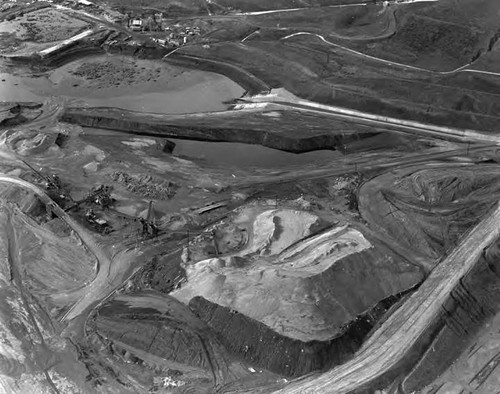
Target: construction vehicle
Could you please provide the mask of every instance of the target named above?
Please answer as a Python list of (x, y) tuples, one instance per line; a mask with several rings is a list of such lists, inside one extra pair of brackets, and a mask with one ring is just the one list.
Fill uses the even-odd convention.
[(71, 201), (71, 197), (66, 194), (62, 187), (61, 180), (57, 174), (46, 175), (37, 170), (32, 166), (25, 161), (23, 163), (32, 170), (36, 178), (35, 182), (39, 183), (46, 191), (50, 198), (54, 200), (59, 206), (64, 207)]
[(112, 187), (110, 186), (101, 185), (90, 190), (86, 197), (79, 201), (73, 202), (75, 204), (65, 210), (68, 211), (78, 207), (79, 206), (84, 203), (93, 204), (97, 205), (103, 208), (109, 208), (114, 201), (114, 200), (111, 196)]
[(112, 230), (112, 228), (109, 223), (105, 220), (101, 218), (97, 217), (97, 216), (91, 208), (90, 208), (85, 212), (85, 217), (88, 223), (92, 225), (96, 230), (102, 234), (109, 234)]
[(93, 188), (84, 200), (86, 202), (90, 202), (105, 208), (109, 207), (113, 202), (111, 195), (112, 187), (103, 185), (98, 186), (100, 187)]
[(62, 187), (61, 181), (60, 180), (57, 174), (51, 174), (50, 176), (43, 174), (37, 170), (25, 161), (23, 159), (23, 163), (31, 169), (35, 174), (35, 175), (39, 177), (39, 182), (41, 182), (46, 190), (56, 191), (60, 191)]

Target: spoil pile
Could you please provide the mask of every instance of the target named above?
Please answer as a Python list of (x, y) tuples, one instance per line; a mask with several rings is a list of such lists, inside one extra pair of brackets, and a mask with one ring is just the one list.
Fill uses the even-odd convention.
[(113, 181), (123, 184), (130, 191), (135, 194), (145, 197), (160, 200), (167, 200), (172, 198), (175, 194), (177, 189), (177, 185), (169, 181), (163, 181), (156, 179), (150, 175), (130, 175), (124, 172), (116, 171), (111, 175)]
[[(377, 315), (381, 303), (417, 285), (424, 278), (420, 268), (401, 260), (385, 248), (366, 238), (357, 230), (347, 225), (337, 226), (315, 235), (318, 228), (318, 217), (308, 212), (286, 209), (266, 211), (256, 215), (244, 210), (232, 222), (241, 224), (252, 221), (253, 231), (246, 248), (232, 254), (186, 264), (186, 282), (181, 282), (179, 287), (169, 294), (188, 305), (219, 334), (222, 342), (241, 357), (271, 371), (291, 375), (300, 375), (341, 361), (355, 350), (371, 325), (365, 326), (350, 325), (360, 321), (360, 316)], [(264, 342), (256, 340), (255, 330), (261, 333)], [(241, 330), (243, 326), (255, 327), (247, 333)], [(277, 358), (272, 354), (282, 354), (287, 348), (290, 353)], [(296, 353), (306, 352), (305, 358), (292, 356)], [(236, 313), (240, 317), (232, 319)]]

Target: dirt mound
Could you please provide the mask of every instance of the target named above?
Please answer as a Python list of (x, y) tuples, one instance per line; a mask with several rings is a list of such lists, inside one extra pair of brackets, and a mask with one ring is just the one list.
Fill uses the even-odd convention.
[(123, 184), (130, 191), (138, 195), (159, 200), (167, 200), (171, 198), (175, 195), (177, 187), (173, 182), (158, 180), (149, 175), (134, 176), (123, 172), (116, 171), (110, 176), (114, 181)]
[(29, 156), (44, 153), (50, 149), (58, 151), (60, 149), (55, 143), (58, 134), (50, 134), (38, 131), (39, 130), (22, 129), (24, 130), (9, 130), (0, 137), (0, 144), (4, 144), (12, 151), (22, 156)]
[(40, 116), (42, 112), (41, 108), (43, 104), (37, 103), (22, 103), (0, 102), (0, 127), (4, 127), (15, 126), (35, 119)]
[(281, 209), (283, 210), (273, 210), (264, 212), (257, 216), (253, 224), (253, 238), (252, 247), (244, 251), (240, 252), (239, 256), (257, 253), (264, 255), (276, 255), (300, 240), (314, 233), (316, 228), (319, 227), (319, 218), (315, 215), (305, 212)]
[[(385, 298), (411, 288), (423, 278), (419, 269), (397, 259), (388, 251), (372, 244), (358, 231), (347, 226), (335, 227), (318, 235), (308, 237), (312, 226), (316, 224), (317, 217), (306, 212), (283, 210), (264, 212), (253, 217), (254, 234), (244, 250), (229, 255), (200, 261), (186, 266), (187, 283), (182, 283), (180, 288), (170, 294), (186, 304), (196, 296), (201, 296), (212, 302), (235, 310), (266, 325), (279, 334), (304, 341), (315, 340), (328, 340), (342, 332), (344, 326)], [(276, 226), (275, 219), (282, 217), (283, 223), (292, 228)], [(236, 224), (244, 219), (244, 213), (234, 220)]]

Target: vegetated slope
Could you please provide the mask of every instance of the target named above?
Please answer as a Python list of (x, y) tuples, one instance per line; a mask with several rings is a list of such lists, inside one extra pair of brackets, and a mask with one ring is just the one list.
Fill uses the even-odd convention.
[(437, 165), (426, 169), (416, 168), (409, 168), (381, 175), (366, 183), (360, 188), (360, 213), (373, 226), (404, 246), (428, 258), (438, 259), (455, 246), (462, 235), (484, 215), (497, 200), (500, 192), (500, 173), (497, 166), (485, 166), (467, 167), (457, 166), (445, 167)]
[[(303, 9), (299, 10), (279, 13), (279, 16), (273, 13), (267, 14), (247, 16), (247, 21), (256, 26), (263, 28), (278, 29), (287, 33), (305, 31), (320, 34), (327, 37), (331, 34), (334, 37), (338, 36), (372, 40), (387, 33), (389, 28), (394, 27), (393, 9), (389, 8), (385, 8), (380, 5), (369, 4), (365, 6), (338, 8), (331, 7)], [(276, 35), (280, 32), (276, 30)]]
[(142, 0), (139, 2), (136, 0), (106, 0), (105, 2), (119, 11), (125, 13), (130, 12), (140, 14), (145, 11), (153, 11), (166, 13), (170, 16), (199, 15), (207, 14), (207, 10), (204, 5), (204, 1), (196, 0)]
[(368, 49), (370, 53), (392, 60), (441, 71), (446, 71), (470, 63), (479, 57), (481, 53), (489, 50), (491, 38), (498, 32), (500, 4), (494, 0), (465, 0), (459, 1), (445, 0), (430, 4), (413, 6), (404, 6), (397, 10), (396, 15), (398, 22), (395, 35), (387, 40), (379, 43)]
[(211, 3), (214, 3), (220, 7), (224, 7), (228, 10), (236, 10), (244, 12), (250, 12), (285, 9), (302, 8), (336, 5), (343, 4), (356, 4), (364, 1), (352, 0), (275, 0), (271, 1), (265, 0), (212, 0)]

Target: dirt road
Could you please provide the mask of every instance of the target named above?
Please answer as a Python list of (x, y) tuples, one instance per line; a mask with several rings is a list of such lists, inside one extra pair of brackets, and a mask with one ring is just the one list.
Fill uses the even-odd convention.
[(421, 286), (369, 339), (352, 360), (322, 375), (307, 378), (291, 384), (278, 392), (288, 394), (321, 393), (329, 392), (338, 394), (347, 393), (361, 387), (365, 387), (401, 363), (413, 347), (441, 313), (442, 307), (449, 297), (450, 293), (477, 262), (483, 250), (500, 236), (500, 205), (497, 204), (493, 211), (489, 214), (465, 236), (457, 248), (444, 259), (432, 272)]
[(500, 76), (500, 73), (471, 69), (467, 68), (474, 63), (474, 61), (449, 71), (437, 71), (413, 66), (391, 61), (366, 54), (332, 42), (328, 40), (323, 36), (319, 34), (308, 32), (298, 32), (289, 35), (282, 38), (283, 41), (297, 36), (306, 35), (315, 36), (325, 43), (334, 47), (338, 48), (355, 55), (386, 64), (418, 71), (442, 75), (447, 75), (465, 72)]
[(266, 104), (262, 108), (272, 108), (275, 110), (292, 110), (312, 113), (329, 114), (333, 117), (361, 124), (380, 127), (390, 130), (395, 130), (425, 137), (436, 138), (460, 142), (467, 142), (490, 143), (500, 146), (500, 137), (496, 134), (482, 131), (441, 126), (414, 121), (390, 117), (331, 105), (321, 104), (312, 101), (301, 99), (289, 92), (283, 89), (277, 89), (268, 94), (257, 95), (243, 98), (234, 108), (240, 110), (255, 109), (256, 104)]
[(53, 213), (65, 222), (80, 238), (84, 244), (95, 256), (98, 262), (97, 275), (91, 283), (83, 289), (77, 290), (77, 293), (82, 293), (82, 298), (63, 316), (62, 320), (70, 320), (77, 315), (98, 298), (99, 294), (96, 290), (107, 287), (111, 261), (109, 257), (95, 241), (92, 234), (74, 220), (47, 195), (43, 190), (28, 182), (18, 178), (0, 174), (0, 182), (5, 182), (13, 184), (29, 190), (35, 194), (43, 203), (50, 207)]

